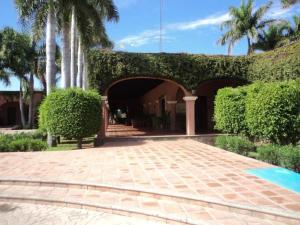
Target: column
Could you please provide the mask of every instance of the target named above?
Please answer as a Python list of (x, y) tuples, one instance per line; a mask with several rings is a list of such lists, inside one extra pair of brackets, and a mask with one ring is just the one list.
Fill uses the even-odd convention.
[(167, 101), (168, 106), (168, 110), (170, 114), (170, 127), (171, 131), (175, 131), (176, 127), (176, 107), (177, 101)]
[(189, 135), (195, 135), (195, 102), (198, 97), (196, 96), (187, 96), (183, 98), (186, 103), (186, 134)]
[(102, 144), (103, 144), (103, 139), (106, 135), (106, 131), (108, 126), (109, 121), (108, 114), (108, 106), (107, 108), (108, 103), (107, 96), (102, 96), (101, 99), (102, 117), (102, 121), (100, 129), (97, 135), (97, 139), (95, 145), (98, 146)]

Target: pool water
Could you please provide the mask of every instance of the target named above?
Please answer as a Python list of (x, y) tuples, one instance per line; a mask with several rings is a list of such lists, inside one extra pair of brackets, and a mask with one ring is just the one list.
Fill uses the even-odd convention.
[(258, 169), (252, 169), (245, 171), (248, 173), (275, 184), (283, 188), (291, 190), (296, 192), (300, 194), (300, 174), (287, 169), (281, 168), (262, 168)]

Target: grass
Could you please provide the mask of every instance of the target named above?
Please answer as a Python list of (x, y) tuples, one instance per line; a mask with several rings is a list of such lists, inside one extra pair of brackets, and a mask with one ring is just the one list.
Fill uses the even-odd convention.
[[(46, 150), (47, 151), (66, 151), (77, 150), (77, 144), (76, 140), (66, 140), (62, 139), (60, 144), (57, 145), (57, 147), (51, 147)], [(83, 141), (83, 149), (89, 148), (93, 148), (94, 137), (88, 137), (90, 138), (85, 138)]]

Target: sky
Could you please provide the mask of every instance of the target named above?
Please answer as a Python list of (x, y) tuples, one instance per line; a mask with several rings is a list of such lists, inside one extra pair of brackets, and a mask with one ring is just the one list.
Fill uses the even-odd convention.
[[(202, 54), (227, 54), (227, 47), (218, 45), (217, 41), (223, 33), (220, 29), (220, 24), (224, 21), (229, 19), (228, 8), (232, 6), (239, 6), (242, 0), (228, 0), (224, 1), (216, 0), (163, 0), (162, 21), (163, 26), (162, 35), (162, 52), (178, 52)], [(120, 21), (117, 23), (107, 23), (106, 26), (109, 36), (115, 45), (114, 50), (120, 51), (139, 52), (160, 52), (160, 0), (115, 0), (120, 16)], [(17, 12), (14, 4), (14, 0), (0, 0), (0, 30), (4, 27), (9, 26), (21, 31), (22, 27), (19, 22)], [(279, 0), (274, 0), (272, 8), (267, 13), (266, 18), (289, 19), (295, 14), (300, 15), (300, 4), (288, 9), (282, 9)], [(234, 48), (232, 53), (235, 55), (241, 55), (247, 52), (246, 40), (241, 40)], [(18, 90), (18, 81), (13, 78), (11, 86), (7, 87), (0, 83), (0, 90)], [(267, 0), (255, 0), (255, 8), (267, 3)]]

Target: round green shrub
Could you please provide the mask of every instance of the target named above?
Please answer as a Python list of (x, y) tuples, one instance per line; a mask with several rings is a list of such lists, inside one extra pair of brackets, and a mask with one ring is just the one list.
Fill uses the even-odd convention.
[(91, 136), (95, 134), (99, 131), (102, 117), (101, 112), (101, 98), (99, 94), (93, 91), (84, 91), (80, 89), (68, 89), (64, 90), (57, 90), (51, 93), (43, 102), (40, 108), (40, 113), (39, 124), (42, 129), (48, 130), (51, 134), (64, 137), (68, 139), (78, 139), (78, 147), (81, 148), (81, 142), (82, 138)]
[(239, 88), (224, 88), (219, 90), (216, 97), (215, 102), (215, 115), (214, 113), (215, 127), (216, 129), (226, 133), (241, 134), (247, 134), (247, 128), (245, 118), (245, 111), (246, 89), (244, 86)]
[(248, 90), (246, 105), (246, 119), (247, 125), (250, 135), (269, 140), (274, 143), (282, 144), (295, 143), (299, 140), (300, 136), (300, 85), (295, 81), (287, 81), (289, 82), (261, 83), (251, 85)]

